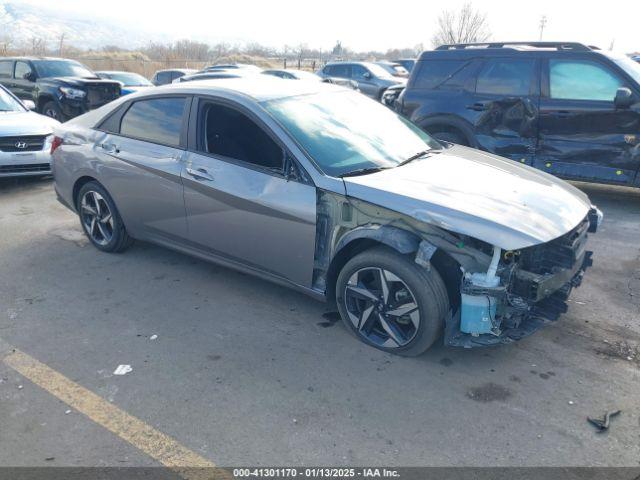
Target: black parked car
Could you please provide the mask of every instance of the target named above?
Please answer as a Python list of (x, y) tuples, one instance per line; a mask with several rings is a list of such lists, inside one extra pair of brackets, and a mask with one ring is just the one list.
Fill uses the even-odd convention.
[(38, 57), (20, 57), (16, 58), (0, 58), (0, 83), (22, 100), (31, 100), (35, 103), (37, 111), (60, 121), (64, 121), (93, 109), (97, 108), (119, 97), (121, 92), (121, 84), (116, 81), (101, 79), (87, 67), (78, 62), (66, 59)]
[(198, 70), (184, 68), (186, 69), (175, 68), (177, 69), (172, 69), (160, 70), (156, 72), (152, 78), (151, 82), (157, 86), (169, 84), (175, 80), (183, 76), (198, 73)]
[(626, 56), (575, 43), (527, 42), (445, 45), (421, 55), (404, 90), (394, 102), (394, 108), (439, 139), (488, 151), (536, 167), (564, 178), (616, 184), (640, 186), (640, 65)]

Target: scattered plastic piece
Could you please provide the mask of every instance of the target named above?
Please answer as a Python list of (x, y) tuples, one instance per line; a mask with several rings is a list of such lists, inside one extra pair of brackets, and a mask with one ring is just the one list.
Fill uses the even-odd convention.
[(71, 413), (71, 410), (69, 409), (65, 411), (66, 416), (67, 415)]
[(150, 336), (150, 340), (154, 340), (158, 338), (158, 335), (156, 334), (154, 334)]
[(113, 373), (115, 375), (124, 375), (131, 372), (133, 370), (131, 366), (129, 365), (119, 365)]
[(18, 387), (16, 387), (20, 390), (24, 388), (23, 387), (22, 385), (18, 385)]
[(603, 419), (587, 417), (588, 421), (597, 428), (597, 433), (602, 433), (608, 430), (610, 425), (610, 419), (620, 414), (621, 410), (610, 412), (606, 412)]

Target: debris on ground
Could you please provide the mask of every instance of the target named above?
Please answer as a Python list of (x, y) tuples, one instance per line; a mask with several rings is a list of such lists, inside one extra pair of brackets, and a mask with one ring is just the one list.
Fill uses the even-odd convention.
[(158, 337), (158, 335), (157, 334), (154, 334), (149, 337), (151, 341), (152, 340), (156, 340)]
[(124, 375), (131, 372), (133, 370), (131, 366), (129, 365), (119, 365), (113, 373), (115, 375)]
[(569, 405), (574, 405), (575, 403), (575, 402), (571, 400), (569, 401), (568, 402)]
[(23, 389), (23, 385), (18, 385), (18, 387), (16, 387), (20, 390)]
[(65, 415), (67, 415), (71, 413), (71, 410), (69, 409), (65, 411)]
[(47, 457), (46, 456), (45, 461), (51, 461), (55, 460), (55, 457)]
[(588, 422), (589, 422), (597, 428), (597, 433), (602, 433), (608, 430), (610, 425), (610, 420), (621, 413), (621, 410), (617, 410), (612, 412), (606, 412), (602, 419), (596, 418), (587, 417)]
[(640, 346), (631, 344), (625, 340), (612, 342), (605, 339), (603, 342), (605, 344), (595, 349), (597, 354), (610, 358), (629, 361), (640, 365)]

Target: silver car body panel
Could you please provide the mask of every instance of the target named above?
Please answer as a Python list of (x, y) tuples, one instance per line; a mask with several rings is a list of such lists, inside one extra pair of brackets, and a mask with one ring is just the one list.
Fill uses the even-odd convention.
[(508, 250), (520, 249), (553, 240), (575, 227), (587, 214), (591, 206), (587, 196), (569, 184), (541, 171), (477, 150), (460, 146), (454, 146), (440, 153), (435, 153), (402, 166), (368, 175), (344, 178), (347, 195), (380, 205), (449, 231), (467, 235)]
[[(48, 117), (29, 111), (20, 112), (16, 111), (0, 112), (0, 137), (43, 136), (51, 135), (55, 126), (60, 125), (57, 121)], [(45, 170), (29, 171), (29, 165), (51, 165), (50, 142), (45, 142), (41, 150), (25, 152), (6, 152), (0, 151), (0, 167), (7, 167), (0, 169), (0, 177), (44, 175), (51, 173), (50, 167)], [(26, 170), (20, 171), (10, 169), (14, 166), (21, 166)]]

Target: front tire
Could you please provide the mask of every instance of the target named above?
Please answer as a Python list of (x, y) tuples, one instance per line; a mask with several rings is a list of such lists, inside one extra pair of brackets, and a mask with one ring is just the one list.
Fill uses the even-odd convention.
[(104, 252), (117, 253), (124, 251), (132, 244), (133, 240), (128, 234), (118, 211), (111, 197), (105, 188), (97, 182), (91, 181), (82, 186), (78, 194), (76, 207), (84, 233), (95, 247)]
[(336, 296), (338, 308), (342, 319), (347, 328), (364, 343), (388, 352), (406, 356), (416, 356), (422, 354), (436, 341), (443, 331), (445, 317), (449, 309), (449, 301), (443, 280), (435, 269), (427, 270), (416, 264), (411, 256), (402, 255), (387, 247), (377, 247), (358, 254), (345, 265), (338, 276), (336, 287)]
[(42, 114), (49, 117), (59, 121), (60, 122), (64, 122), (66, 119), (64, 115), (58, 105), (54, 101), (50, 101), (45, 103), (42, 109)]

